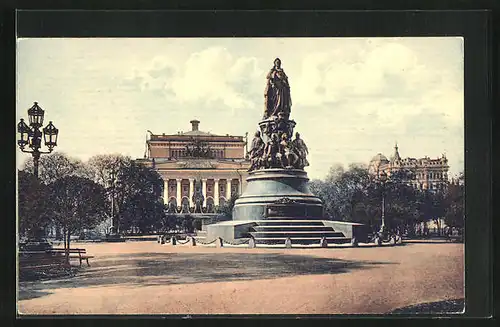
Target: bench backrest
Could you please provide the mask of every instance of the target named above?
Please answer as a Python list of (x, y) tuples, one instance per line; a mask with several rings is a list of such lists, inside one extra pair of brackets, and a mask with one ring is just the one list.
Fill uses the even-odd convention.
[(57, 248), (55, 249), (48, 250), (48, 252), (61, 253), (65, 253), (67, 251), (70, 253), (79, 253), (86, 254), (86, 249), (81, 249), (75, 248), (67, 250), (66, 249)]

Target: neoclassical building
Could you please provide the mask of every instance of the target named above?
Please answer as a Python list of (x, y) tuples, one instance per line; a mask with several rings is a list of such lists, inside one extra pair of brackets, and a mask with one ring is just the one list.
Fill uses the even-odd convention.
[(200, 120), (191, 120), (191, 131), (174, 134), (166, 134), (156, 135), (151, 133), (150, 137), (146, 142), (147, 150), (143, 159), (136, 160), (157, 170), (164, 180), (164, 199), (170, 213), (213, 213), (235, 194), (241, 194), (246, 184), (247, 171), (251, 164), (246, 158), (246, 136), (217, 135), (199, 130)]
[(443, 190), (448, 184), (448, 169), (449, 171), (448, 160), (444, 154), (440, 157), (433, 159), (426, 156), (422, 158), (401, 158), (396, 144), (394, 148), (394, 152), (390, 159), (389, 159), (380, 153), (373, 157), (368, 166), (369, 173), (376, 175), (383, 171), (389, 176), (394, 172), (404, 169), (412, 172), (415, 178), (406, 182), (417, 189), (426, 190)]

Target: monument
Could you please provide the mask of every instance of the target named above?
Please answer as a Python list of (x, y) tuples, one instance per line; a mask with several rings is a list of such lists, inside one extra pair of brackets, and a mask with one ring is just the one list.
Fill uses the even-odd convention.
[(233, 210), (233, 220), (261, 220), (270, 217), (322, 219), (323, 215), (323, 206), (321, 200), (310, 192), (308, 185), (308, 178), (304, 168), (309, 165), (307, 160), (308, 148), (298, 132), (294, 134), (296, 122), (290, 118), (292, 103), (288, 78), (281, 66), (281, 60), (277, 58), (267, 76), (267, 82), (264, 95), (265, 101), (263, 120), (258, 123), (259, 129), (255, 134), (249, 152), (251, 163), (246, 190), (235, 203)]
[(273, 66), (267, 75), (267, 80), (264, 96), (264, 111), (262, 119), (258, 124), (258, 129), (255, 133), (248, 153), (251, 163), (248, 173), (246, 189), (235, 202), (232, 214), (232, 220), (207, 226), (207, 239), (211, 240), (219, 238), (228, 241), (249, 238), (256, 244), (317, 244), (324, 247), (331, 243), (348, 243), (364, 237), (361, 224), (324, 220), (322, 200), (310, 192), (308, 185), (309, 179), (304, 168), (310, 164), (307, 159), (308, 148), (298, 132), (293, 133), (297, 123), (290, 118), (292, 102), (288, 78), (281, 66), (281, 59), (275, 58)]

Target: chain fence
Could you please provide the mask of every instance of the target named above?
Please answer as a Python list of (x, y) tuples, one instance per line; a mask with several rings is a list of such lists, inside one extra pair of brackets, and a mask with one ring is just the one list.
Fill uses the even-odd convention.
[(192, 241), (191, 240), (190, 238), (187, 238), (186, 241), (182, 242), (179, 240), (177, 240), (177, 243), (183, 245), (188, 243)]
[[(275, 247), (276, 245), (280, 245), (285, 248), (298, 246), (301, 247), (301, 244), (293, 243), (293, 239), (287, 239), (284, 243), (260, 244), (256, 242), (254, 238), (248, 238), (242, 239), (238, 241), (229, 241), (222, 238), (218, 237), (210, 241), (202, 240), (201, 238), (197, 238), (193, 236), (189, 236), (185, 241), (181, 241), (177, 239), (173, 243), (171, 238), (166, 238), (160, 239), (160, 244), (167, 244), (172, 243), (172, 245), (184, 245), (190, 243), (194, 246), (199, 245), (211, 245), (220, 242), (216, 245), (221, 246), (227, 245), (232, 246), (236, 246), (247, 245), (250, 247), (264, 247), (271, 245), (271, 247)], [(336, 247), (340, 246), (342, 247), (349, 244), (355, 247), (359, 246), (358, 242), (352, 243), (353, 242), (348, 242), (340, 244), (330, 243), (325, 240), (327, 239), (322, 239), (319, 244), (315, 244), (307, 245), (307, 247)], [(403, 243), (401, 238), (395, 238), (393, 241), (391, 238), (391, 245), (397, 245)], [(249, 243), (253, 240), (252, 244)]]
[(210, 245), (215, 243), (218, 239), (215, 239), (209, 242), (205, 242), (198, 239), (195, 239), (197, 244), (206, 245)]
[(237, 246), (246, 244), (250, 244), (249, 243), (251, 239), (252, 238), (248, 238), (248, 239), (240, 241), (241, 242), (233, 242), (227, 241), (223, 239), (222, 238), (222, 243), (225, 244), (234, 245), (232, 246)]

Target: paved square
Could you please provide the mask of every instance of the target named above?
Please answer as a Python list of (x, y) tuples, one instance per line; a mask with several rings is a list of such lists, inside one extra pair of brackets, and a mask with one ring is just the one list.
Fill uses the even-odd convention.
[(18, 309), (21, 314), (333, 314), (386, 313), (398, 308), (416, 304), (464, 297), (464, 245), (455, 243), (423, 242), (407, 243), (401, 246), (376, 248), (377, 247), (310, 249), (219, 248), (161, 245), (155, 242), (129, 242), (125, 243), (112, 243), (78, 244), (96, 257), (91, 262), (91, 267), (83, 267), (76, 277), (49, 281), (20, 283)]

